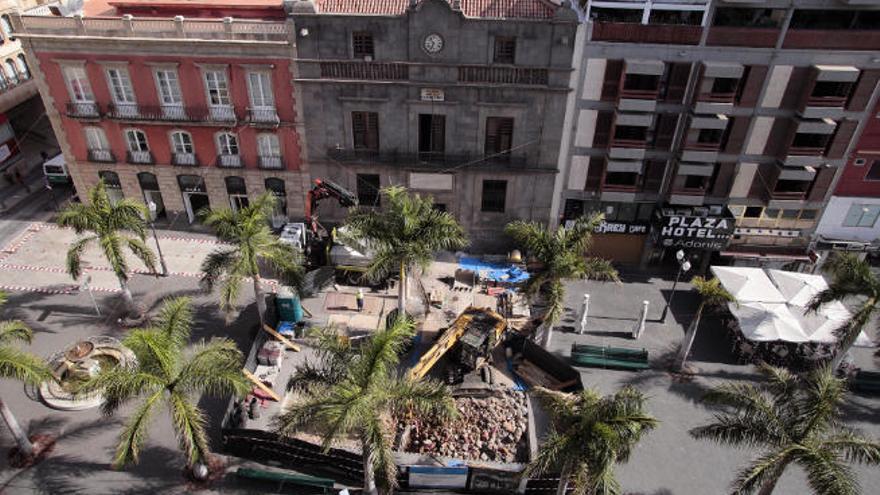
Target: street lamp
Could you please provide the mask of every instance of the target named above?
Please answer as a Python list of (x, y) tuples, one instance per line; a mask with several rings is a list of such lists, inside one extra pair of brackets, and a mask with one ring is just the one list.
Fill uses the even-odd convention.
[(159, 256), (162, 270), (162, 276), (167, 276), (168, 272), (164, 257), (160, 246), (155, 228), (154, 221), (156, 217), (157, 211), (157, 206), (155, 202), (149, 200), (148, 204), (148, 208), (150, 213), (150, 225)]
[(661, 316), (661, 323), (665, 323), (666, 316), (675, 294), (676, 288), (677, 285), (683, 272), (689, 271), (691, 267), (691, 263), (685, 259), (685, 255), (684, 251), (680, 250), (676, 252), (676, 259), (679, 264), (679, 268), (672, 289), (669, 299), (665, 306)]

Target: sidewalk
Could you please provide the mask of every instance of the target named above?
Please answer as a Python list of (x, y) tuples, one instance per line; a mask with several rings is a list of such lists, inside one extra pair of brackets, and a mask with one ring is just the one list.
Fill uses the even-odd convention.
[(0, 214), (12, 211), (32, 194), (46, 188), (42, 165), (43, 161), (39, 151), (46, 151), (50, 157), (58, 153), (58, 149), (47, 146), (43, 139), (30, 139), (22, 142), (21, 147), (22, 157), (19, 163), (10, 168), (10, 170), (17, 169), (22, 171), (24, 178), (25, 185), (15, 184), (6, 179), (5, 174), (0, 174)]

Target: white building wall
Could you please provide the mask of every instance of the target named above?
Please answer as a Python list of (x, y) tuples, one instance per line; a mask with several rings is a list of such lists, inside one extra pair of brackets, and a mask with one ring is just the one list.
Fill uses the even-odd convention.
[(854, 197), (846, 197), (832, 196), (825, 210), (815, 233), (827, 239), (866, 242), (871, 242), (880, 238), (880, 220), (875, 221), (873, 227), (843, 227), (844, 220), (853, 204), (864, 205), (875, 205), (880, 206), (880, 198)]

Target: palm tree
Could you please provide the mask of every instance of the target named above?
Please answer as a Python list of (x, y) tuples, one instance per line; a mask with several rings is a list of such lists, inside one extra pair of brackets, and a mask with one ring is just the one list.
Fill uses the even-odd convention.
[[(30, 385), (37, 385), (52, 378), (51, 372), (43, 359), (12, 346), (16, 342), (23, 342), (30, 343), (33, 335), (31, 329), (25, 324), (18, 320), (9, 320), (0, 322), (0, 377), (18, 380)], [(34, 456), (34, 446), (5, 402), (0, 397), (0, 414), (13, 436), (20, 452), (25, 457)], [(7, 297), (6, 293), (0, 292), (0, 306), (6, 303)]]
[(126, 304), (126, 309), (130, 311), (134, 306), (132, 295), (128, 286), (128, 275), (129, 267), (125, 255), (126, 248), (155, 273), (155, 255), (145, 242), (147, 231), (146, 217), (149, 213), (143, 205), (131, 199), (123, 199), (113, 203), (108, 195), (102, 179), (95, 187), (88, 191), (88, 204), (72, 203), (59, 214), (57, 222), (60, 226), (73, 228), (77, 235), (89, 234), (76, 240), (70, 247), (67, 253), (66, 264), (67, 272), (77, 281), (82, 273), (82, 256), (86, 247), (93, 242), (97, 243), (117, 278)]
[(831, 370), (837, 370), (846, 355), (857, 339), (860, 333), (876, 314), (880, 313), (880, 279), (867, 262), (859, 259), (851, 253), (833, 252), (822, 269), (831, 275), (832, 280), (827, 289), (820, 292), (813, 298), (808, 307), (810, 311), (818, 311), (822, 305), (833, 301), (850, 302), (856, 303), (858, 308), (850, 319), (843, 324), (836, 332), (838, 339), (837, 351), (831, 362)]
[(817, 495), (854, 495), (859, 493), (859, 485), (847, 462), (880, 465), (880, 445), (863, 437), (856, 431), (841, 424), (839, 408), (846, 395), (845, 382), (834, 377), (830, 369), (826, 367), (815, 371), (804, 377), (799, 377), (784, 369), (764, 365), (759, 368), (768, 380), (761, 385), (729, 383), (718, 386), (704, 396), (703, 402), (724, 407), (723, 411), (715, 414), (715, 422), (691, 430), (691, 435), (699, 439), (709, 439), (721, 444), (741, 446), (753, 450), (761, 447), (762, 453), (739, 472), (732, 486), (736, 493), (750, 494), (758, 490), (761, 495), (769, 495), (786, 468), (792, 463), (800, 465), (806, 473), (809, 486)]
[(100, 390), (104, 398), (101, 411), (106, 415), (112, 415), (123, 405), (137, 398), (139, 403), (120, 435), (113, 463), (117, 467), (138, 462), (140, 450), (146, 438), (149, 424), (157, 409), (163, 405), (168, 408), (180, 447), (184, 451), (189, 466), (205, 462), (210, 452), (205, 431), (205, 416), (196, 404), (203, 394), (218, 397), (245, 393), (250, 387), (242, 372), (242, 355), (232, 340), (220, 338), (200, 342), (188, 348), (193, 317), (189, 298), (175, 298), (166, 301), (153, 327), (134, 330), (124, 339), (123, 344), (132, 351), (137, 359), (133, 366), (120, 366), (103, 371), (83, 386), (80, 393), (87, 393)]
[(615, 495), (622, 493), (614, 474), (615, 464), (627, 461), (632, 451), (643, 435), (654, 429), (659, 422), (644, 410), (646, 398), (634, 387), (624, 387), (615, 394), (603, 397), (594, 390), (583, 390), (576, 394), (569, 394), (539, 387), (533, 390), (550, 416), (550, 432), (539, 448), (537, 455), (524, 471), (527, 476), (538, 476), (552, 470), (558, 470), (560, 477), (556, 495), (564, 495), (571, 483), (575, 494), (590, 495), (602, 494)]
[(526, 249), (527, 253), (538, 262), (538, 269), (532, 270), (525, 289), (529, 297), (542, 296), (547, 307), (544, 319), (545, 331), (543, 346), (549, 346), (553, 326), (563, 315), (565, 300), (565, 288), (562, 279), (580, 277), (608, 281), (619, 281), (619, 275), (608, 260), (586, 256), (593, 232), (604, 221), (604, 214), (594, 213), (576, 220), (571, 228), (560, 226), (554, 232), (535, 222), (515, 221), (506, 225), (505, 232)]
[(413, 413), (441, 419), (451, 419), (456, 411), (450, 394), (443, 384), (432, 381), (412, 381), (398, 377), (396, 370), (403, 347), (414, 335), (415, 322), (405, 317), (398, 317), (392, 325), (378, 332), (358, 350), (353, 358), (336, 361), (344, 362), (346, 367), (333, 382), (313, 383), (300, 401), (276, 419), (276, 428), (282, 435), (292, 435), (305, 426), (317, 429), (322, 436), (324, 447), (328, 450), (334, 441), (349, 436), (355, 436), (361, 445), (364, 470), (364, 493), (378, 494), (377, 484), (389, 488), (396, 487), (396, 468), (392, 454), (393, 420)]
[(407, 274), (417, 267), (424, 268), (432, 261), (434, 253), (441, 250), (461, 249), (468, 244), (462, 228), (451, 214), (435, 208), (431, 197), (408, 193), (405, 188), (396, 186), (382, 189), (381, 193), (387, 199), (387, 207), (380, 212), (363, 209), (353, 211), (347, 222), (348, 236), (364, 239), (373, 251), (373, 258), (366, 273), (367, 279), (380, 280), (397, 270), (399, 275), (398, 298), (398, 310), (401, 315), (406, 314)]
[(719, 280), (715, 278), (708, 280), (702, 276), (697, 276), (692, 279), (691, 284), (701, 297), (701, 303), (697, 310), (696, 314), (683, 339), (675, 364), (675, 369), (680, 371), (684, 368), (688, 354), (689, 354), (697, 333), (703, 312), (706, 307), (717, 307), (729, 302), (734, 302), (735, 298), (725, 289), (721, 285)]
[(201, 283), (206, 290), (212, 291), (216, 284), (221, 283), (220, 306), (230, 319), (235, 309), (242, 283), (249, 277), (252, 281), (261, 327), (265, 321), (266, 306), (260, 271), (260, 265), (267, 265), (281, 278), (282, 282), (297, 289), (301, 287), (303, 272), (300, 254), (292, 246), (281, 241), (269, 228), (269, 217), (278, 199), (270, 193), (263, 193), (248, 206), (234, 210), (228, 208), (201, 212), (205, 224), (214, 228), (219, 238), (232, 246), (221, 247), (209, 254), (203, 262)]

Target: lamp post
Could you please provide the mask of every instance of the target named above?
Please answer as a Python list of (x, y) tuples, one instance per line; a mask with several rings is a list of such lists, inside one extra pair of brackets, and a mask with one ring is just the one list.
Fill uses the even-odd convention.
[(691, 263), (685, 259), (685, 255), (684, 251), (680, 250), (676, 252), (676, 259), (679, 264), (679, 268), (672, 289), (669, 299), (665, 306), (661, 316), (661, 323), (665, 323), (666, 316), (674, 297), (677, 285), (683, 272), (689, 271), (691, 267)]
[(159, 256), (162, 270), (162, 276), (167, 276), (168, 272), (164, 257), (160, 246), (155, 228), (154, 221), (156, 217), (157, 211), (157, 206), (155, 202), (149, 200), (148, 206), (150, 214), (150, 225)]

